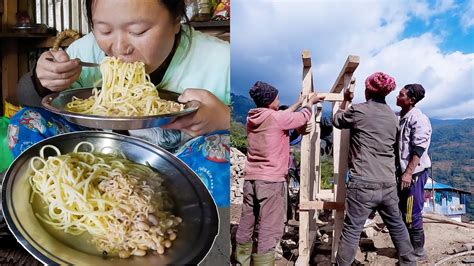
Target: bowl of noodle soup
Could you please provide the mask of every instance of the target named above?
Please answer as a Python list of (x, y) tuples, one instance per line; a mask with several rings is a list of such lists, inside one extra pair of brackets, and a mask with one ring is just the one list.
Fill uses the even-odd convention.
[[(95, 91), (100, 91), (100, 88), (80, 88), (76, 89), (72, 89), (57, 93), (50, 94), (42, 99), (42, 106), (49, 111), (61, 115), (66, 119), (71, 122), (78, 125), (98, 129), (128, 130), (158, 127), (168, 124), (175, 118), (195, 112), (200, 106), (199, 101), (193, 101), (187, 102), (182, 110), (169, 112), (155, 115), (137, 116), (110, 116), (86, 114), (68, 111), (67, 104), (71, 102), (73, 98), (86, 99), (94, 95)], [(173, 92), (160, 90), (159, 94), (161, 98), (170, 101), (177, 101), (179, 94)]]
[(179, 94), (163, 90), (158, 90), (145, 70), (145, 64), (141, 62), (125, 62), (115, 57), (104, 57), (100, 65), (100, 70), (102, 77), (102, 88), (84, 89), (74, 89), (52, 94), (43, 98), (42, 105), (51, 112), (62, 115), (72, 123), (91, 128), (122, 130), (139, 129), (162, 126), (170, 122), (174, 118), (192, 113), (199, 108), (199, 102), (194, 100), (184, 104), (177, 102)]
[[(2, 210), (9, 228), (21, 245), (38, 260), (46, 264), (138, 265), (196, 264), (203, 260), (212, 246), (219, 230), (219, 220), (217, 208), (210, 194), (198, 176), (180, 160), (165, 150), (140, 139), (107, 132), (85, 131), (59, 135), (42, 141), (30, 147), (17, 158), (6, 172), (2, 187)], [(90, 165), (107, 168), (98, 174), (97, 181), (90, 181), (91, 185), (86, 185), (89, 189), (96, 188), (110, 193), (107, 199), (103, 201), (91, 198), (95, 192), (87, 191), (83, 204), (94, 208), (83, 213), (73, 213), (65, 217), (57, 206), (66, 203), (71, 204), (71, 195), (78, 194), (65, 184), (55, 185), (59, 177), (76, 179), (79, 188), (85, 181), (69, 170), (65, 170), (65, 160), (73, 160), (68, 155), (81, 154)], [(130, 224), (129, 231), (139, 223), (125, 222), (125, 218), (115, 219), (117, 210), (131, 209), (136, 205), (138, 211), (144, 211), (146, 216), (152, 213), (158, 218), (158, 225), (168, 224), (168, 231), (160, 232), (157, 223), (148, 223), (150, 228), (143, 229), (150, 233), (155, 226), (159, 233), (153, 235), (161, 239), (151, 248), (141, 247), (146, 238), (142, 237), (144, 231), (135, 233), (126, 240), (117, 228), (125, 224)], [(108, 175), (123, 180), (135, 180), (126, 195), (120, 198), (122, 191), (106, 188), (114, 182), (104, 177)], [(121, 241), (126, 244), (133, 256), (121, 258), (114, 247), (109, 246)], [(54, 180), (45, 182), (41, 170), (48, 162), (56, 170)], [(124, 167), (128, 172), (124, 178), (116, 174), (114, 167)], [(93, 228), (105, 233), (98, 238), (91, 232)], [(144, 213), (134, 213), (133, 220), (140, 220)], [(157, 248), (160, 244), (167, 245), (163, 255)], [(50, 192), (61, 187), (61, 193), (54, 197)], [(141, 207), (137, 200), (153, 199)], [(104, 224), (109, 227), (101, 231), (95, 224)], [(51, 194), (42, 198), (41, 190)], [(81, 204), (78, 202), (74, 204), (76, 212)], [(143, 179), (136, 180), (132, 177), (142, 175)], [(153, 201), (165, 195), (164, 201)], [(53, 211), (49, 214), (55, 219), (47, 218), (48, 210)], [(74, 163), (74, 169), (84, 169)], [(64, 203), (58, 204), (58, 197)], [(105, 252), (97, 247), (109, 250)], [(101, 203), (92, 204), (93, 200)], [(121, 202), (113, 200), (122, 198)], [(77, 199), (84, 198), (80, 194)], [(149, 249), (144, 252), (139, 249)], [(99, 218), (102, 222), (95, 222)], [(173, 244), (168, 246), (167, 241)]]

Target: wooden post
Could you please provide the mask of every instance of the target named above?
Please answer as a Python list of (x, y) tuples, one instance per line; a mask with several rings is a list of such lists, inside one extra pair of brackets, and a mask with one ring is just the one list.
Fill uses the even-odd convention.
[[(296, 265), (309, 265), (312, 245), (316, 231), (316, 224), (313, 215), (316, 215), (318, 209), (330, 209), (335, 210), (335, 230), (333, 240), (333, 248), (332, 259), (334, 260), (338, 244), (338, 240), (342, 227), (342, 219), (344, 215), (345, 190), (344, 179), (347, 167), (349, 138), (348, 131), (333, 130), (334, 145), (334, 178), (338, 181), (334, 184), (336, 188), (333, 193), (329, 193), (320, 189), (321, 180), (320, 157), (320, 135), (321, 131), (320, 126), (322, 110), (322, 104), (317, 104), (316, 123), (314, 130), (309, 134), (303, 137), (301, 147), (301, 167), (300, 190), (300, 216), (299, 239), (299, 255)], [(323, 93), (325, 100), (333, 102), (333, 110), (334, 114), (338, 110), (340, 103), (343, 99), (341, 92), (344, 88), (354, 90), (354, 81), (350, 80), (353, 74), (358, 65), (360, 59), (356, 56), (349, 56), (334, 85), (329, 93)], [(313, 79), (311, 67), (311, 60), (309, 52), (303, 52), (303, 86), (302, 93), (305, 95), (311, 95), (313, 91)], [(318, 198), (326, 198), (334, 196), (334, 201), (323, 201)]]
[[(345, 178), (347, 170), (348, 161), (349, 139), (349, 130), (346, 129), (342, 130), (333, 127), (333, 142), (334, 182), (334, 198), (335, 202), (341, 203), (345, 201), (346, 191), (345, 182)], [(359, 63), (359, 58), (356, 56), (349, 56), (346, 61), (333, 87), (330, 92), (333, 93), (340, 93), (344, 88), (352, 91), (354, 90), (355, 80), (351, 80), (353, 74)], [(335, 264), (335, 258), (343, 225), (344, 213), (341, 209), (333, 211), (334, 217), (334, 226), (331, 262)], [(337, 112), (340, 106), (340, 102), (333, 102), (333, 115)]]
[[(16, 98), (16, 86), (18, 79), (18, 49), (17, 40), (14, 38), (11, 39), (2, 39), (2, 84), (1, 82), (2, 100), (1, 104), (2, 106), (2, 114), (4, 113), (3, 106), (5, 98)], [(16, 22), (16, 14), (18, 10), (18, 2), (16, 1), (4, 1), (4, 12), (2, 16), (2, 31), (6, 32), (9, 28), (14, 26)]]
[[(303, 136), (301, 144), (300, 189), (300, 202), (310, 201), (310, 188), (311, 180), (310, 182), (311, 172), (311, 155), (314, 154), (314, 149), (311, 144), (312, 133), (304, 136)], [(296, 265), (308, 265), (311, 245), (310, 242), (310, 216), (309, 211), (300, 211), (299, 244), (299, 256)], [(303, 67), (303, 78), (302, 91), (303, 95), (308, 95), (313, 92), (313, 79), (312, 74), (311, 59), (309, 51), (303, 51), (302, 55)], [(313, 114), (311, 119), (315, 119)], [(307, 103), (306, 99), (303, 104)]]

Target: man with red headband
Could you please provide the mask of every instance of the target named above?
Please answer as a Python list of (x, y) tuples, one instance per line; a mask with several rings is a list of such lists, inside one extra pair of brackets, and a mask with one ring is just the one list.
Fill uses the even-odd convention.
[(424, 236), (422, 212), (424, 201), (424, 187), (428, 178), (431, 165), (431, 161), (428, 155), (428, 149), (430, 144), (432, 131), (431, 124), (429, 118), (414, 105), (424, 98), (425, 91), (422, 85), (418, 84), (408, 84), (401, 89), (397, 98), (396, 104), (402, 108), (399, 114), (399, 120), (400, 132), (399, 137), (400, 171), (401, 175), (400, 180), (400, 207), (404, 221), (408, 229), (410, 237), (415, 253), (419, 260), (426, 257), (424, 249)]
[(374, 210), (378, 211), (388, 229), (392, 240), (398, 252), (400, 265), (416, 265), (415, 258), (407, 229), (404, 225), (398, 203), (397, 185), (395, 172), (396, 160), (396, 151), (398, 123), (396, 116), (385, 101), (385, 97), (396, 88), (395, 80), (387, 74), (380, 72), (376, 72), (368, 77), (365, 82), (365, 94), (366, 102), (348, 107), (348, 103), (353, 99), (353, 93), (346, 91), (340, 108), (333, 118), (333, 125), (340, 129), (350, 129), (349, 172), (349, 180), (347, 184), (346, 209), (346, 214), (336, 258), (337, 265), (351, 265), (355, 257), (361, 234), (364, 224), (370, 213)]

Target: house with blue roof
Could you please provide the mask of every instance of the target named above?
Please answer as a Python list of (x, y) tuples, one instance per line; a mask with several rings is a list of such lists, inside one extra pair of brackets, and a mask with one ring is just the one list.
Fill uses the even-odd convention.
[(446, 184), (444, 184), (434, 181), (430, 177), (424, 187), (425, 197), (425, 201), (424, 205), (423, 212), (432, 212), (444, 215), (456, 221), (461, 222), (461, 216), (466, 214), (466, 200), (467, 196), (472, 193), (458, 189)]

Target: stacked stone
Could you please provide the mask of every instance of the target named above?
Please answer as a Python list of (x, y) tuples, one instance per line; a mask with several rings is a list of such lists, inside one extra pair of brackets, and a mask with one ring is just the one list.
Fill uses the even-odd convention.
[(231, 147), (230, 158), (231, 189), (230, 194), (232, 204), (242, 204), (243, 200), (243, 196), (244, 172), (246, 157), (242, 152), (235, 148)]

